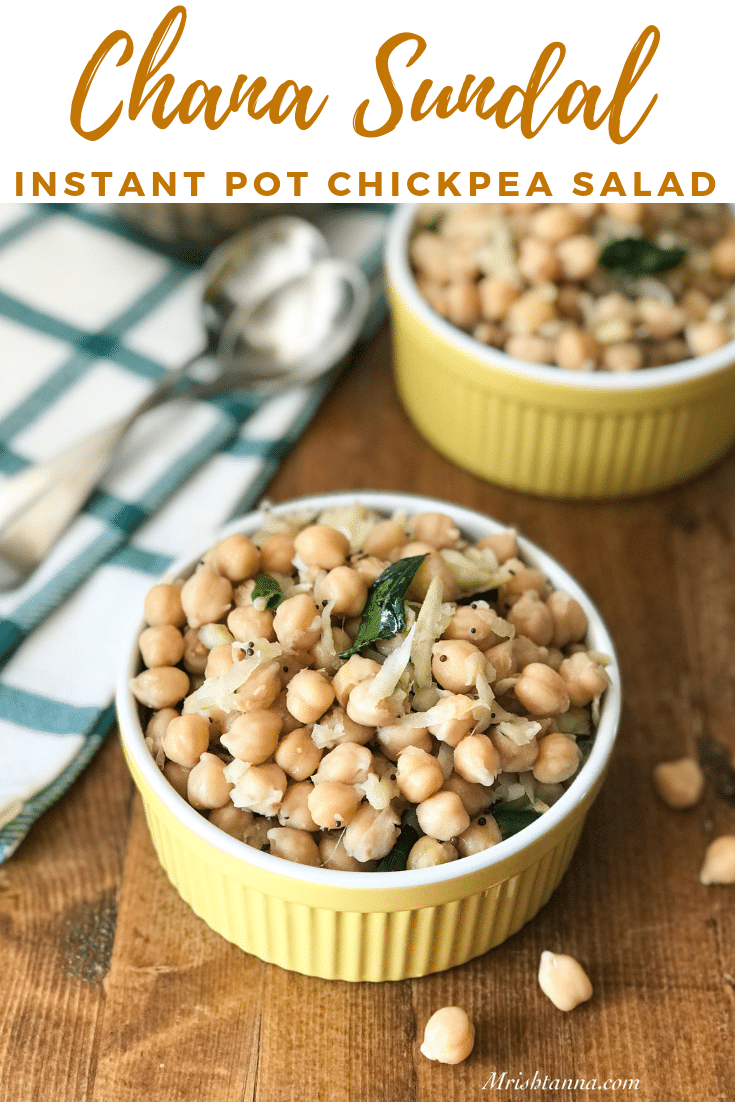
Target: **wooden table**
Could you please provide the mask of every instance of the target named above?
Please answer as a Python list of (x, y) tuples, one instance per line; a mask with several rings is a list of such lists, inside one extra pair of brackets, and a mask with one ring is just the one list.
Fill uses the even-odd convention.
[[(602, 505), (553, 503), (503, 491), (455, 468), (420, 438), (402, 411), (391, 383), (389, 339), (383, 331), (344, 377), (269, 488), (273, 500), (314, 492), (363, 487), (412, 491), (450, 499), (511, 522), (565, 564), (598, 603), (620, 650), (626, 701), (619, 745), (606, 786), (589, 819), (580, 848), (561, 887), (536, 920), (494, 952), (451, 972), (415, 981), (379, 985), (334, 983), (292, 975), (244, 954), (210, 931), (179, 899), (158, 865), (118, 742), (113, 737), (68, 795), (38, 823), (16, 855), (0, 871), (0, 941), (3, 978), (0, 1005), (0, 1099), (16, 1102), (241, 1102), (377, 1102), (636, 1098), (640, 1102), (730, 1102), (735, 1096), (735, 887), (704, 887), (697, 881), (705, 845), (720, 832), (735, 832), (735, 809), (710, 793), (696, 810), (673, 813), (652, 795), (650, 772), (655, 762), (693, 751), (696, 734), (704, 729), (735, 745), (735, 455), (681, 489), (638, 501)], [(471, 1059), (456, 1068), (429, 1063), (417, 1052), (424, 1025), (432, 1010), (452, 1002), (465, 1006), (478, 1026), (478, 1041)], [(535, 977), (540, 954), (546, 948), (571, 953), (584, 962), (595, 988), (593, 1000), (566, 1016), (540, 993)], [(639, 1080), (638, 1089), (585, 1091), (553, 1086), (555, 1079)], [(531, 1091), (497, 1087), (500, 1073), (548, 1081)]]

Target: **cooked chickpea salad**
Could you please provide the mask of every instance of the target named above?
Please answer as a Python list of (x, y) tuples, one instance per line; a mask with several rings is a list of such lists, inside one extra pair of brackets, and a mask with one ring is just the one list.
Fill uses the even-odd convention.
[(483, 343), (522, 361), (556, 366), (564, 370), (624, 373), (676, 363), (713, 352), (735, 338), (735, 217), (725, 205), (608, 203), (564, 204), (470, 204), (420, 208), (409, 250), (418, 290), (436, 312)]
[(383, 516), (356, 503), (317, 513), (278, 515), (264, 509), (261, 530), (251, 536), (235, 533), (210, 548), (187, 580), (168, 579), (148, 591), (139, 643), (143, 669), (130, 683), (141, 709), (147, 747), (173, 788), (214, 825), (250, 846), (293, 862), (343, 871), (389, 871), (428, 868), (480, 853), (530, 824), (559, 799), (589, 753), (608, 680), (606, 656), (586, 647), (587, 615), (572, 595), (552, 589), (544, 573), (521, 561), (515, 530), (500, 531), (473, 543), (464, 538), (451, 517), (439, 512)]

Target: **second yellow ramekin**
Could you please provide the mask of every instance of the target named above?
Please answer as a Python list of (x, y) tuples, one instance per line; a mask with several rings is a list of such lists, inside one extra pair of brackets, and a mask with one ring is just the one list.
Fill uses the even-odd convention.
[(707, 468), (735, 442), (735, 340), (712, 354), (672, 365), (621, 375), (603, 372), (578, 373), (520, 361), (478, 342), (440, 317), (419, 294), (408, 260), (408, 246), (416, 207), (403, 207), (395, 214), (386, 251), (386, 273), (393, 328), (397, 385), (408, 414), (428, 440), (457, 464), (486, 479), (516, 490), (561, 498), (599, 498), (637, 495), (673, 485)]
[[(356, 981), (398, 980), (448, 969), (486, 952), (520, 929), (548, 900), (566, 870), (580, 836), (585, 816), (601, 785), (616, 736), (620, 712), (620, 680), (612, 643), (597, 610), (583, 591), (559, 565), (528, 541), (520, 540), (522, 555), (549, 577), (553, 586), (567, 591), (583, 605), (589, 619), (589, 646), (612, 655), (611, 678), (590, 756), (561, 799), (529, 827), (487, 851), (435, 868), (387, 873), (346, 873), (294, 864), (249, 847), (213, 826), (174, 791), (157, 767), (145, 743), (138, 710), (127, 683), (139, 670), (137, 638), (130, 640), (128, 663), (120, 679), (117, 702), (123, 748), (134, 779), (141, 793), (153, 842), (163, 867), (185, 902), (218, 933), (248, 952), (287, 969), (318, 977)], [(383, 513), (439, 510), (450, 513), (459, 527), (475, 540), (503, 527), (477, 513), (436, 500), (408, 495), (362, 491), (302, 499), (275, 507), (275, 512), (314, 511), (358, 502)], [(250, 514), (225, 530), (254, 532), (260, 525), (260, 514)], [(171, 568), (177, 576), (187, 576), (197, 561), (198, 555)]]

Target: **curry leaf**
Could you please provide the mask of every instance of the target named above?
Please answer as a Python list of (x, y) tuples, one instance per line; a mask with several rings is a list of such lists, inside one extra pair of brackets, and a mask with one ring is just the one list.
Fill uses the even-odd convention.
[(284, 599), (284, 594), (278, 582), (270, 575), (266, 573), (259, 573), (256, 578), (254, 588), (251, 595), (253, 600), (260, 598), (265, 598), (265, 607), (268, 609), (276, 608)]
[(663, 248), (648, 240), (633, 238), (625, 238), (610, 242), (603, 248), (599, 263), (619, 276), (637, 278), (651, 275), (670, 270), (681, 264), (686, 255), (686, 251), (679, 248)]
[(402, 828), (397, 841), (389, 853), (381, 859), (376, 868), (376, 872), (386, 872), (401, 871), (406, 869), (408, 856), (413, 846), (419, 838), (419, 833), (414, 827), (407, 825)]
[(541, 813), (531, 810), (498, 809), (493, 811), (493, 815), (497, 822), (500, 829), (503, 840), (514, 835), (538, 819)]
[(378, 577), (368, 591), (368, 597), (356, 637), (351, 648), (339, 656), (344, 659), (351, 657), (365, 647), (375, 642), (393, 637), (406, 630), (406, 620), (404, 602), (406, 593), (419, 567), (426, 556), (422, 555), (402, 559), (392, 564)]

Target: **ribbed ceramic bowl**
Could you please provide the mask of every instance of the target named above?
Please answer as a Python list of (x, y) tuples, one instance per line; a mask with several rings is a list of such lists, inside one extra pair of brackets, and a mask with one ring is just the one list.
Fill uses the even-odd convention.
[[(117, 703), (123, 747), (131, 772), (142, 795), (153, 841), (162, 865), (181, 896), (214, 930), (246, 951), (284, 968), (315, 976), (356, 981), (398, 980), (444, 970), (484, 953), (516, 932), (538, 912), (558, 885), (574, 852), (587, 812), (600, 787), (616, 735), (620, 711), (620, 686), (617, 662), (611, 666), (612, 685), (605, 697), (599, 727), (590, 757), (561, 799), (530, 827), (483, 853), (432, 869), (386, 873), (348, 873), (296, 865), (251, 848), (215, 828), (176, 793), (157, 768), (145, 744), (136, 704), (127, 683), (140, 667), (135, 634), (119, 684)], [(450, 513), (462, 530), (475, 540), (504, 527), (478, 513), (426, 498), (378, 492), (358, 492), (307, 498), (277, 506), (276, 512), (322, 508), (357, 501), (382, 512), (440, 510)], [(523, 557), (548, 575), (554, 587), (566, 589), (583, 605), (590, 622), (589, 645), (614, 657), (613, 644), (594, 605), (568, 574), (534, 545), (521, 540)], [(257, 512), (238, 520), (224, 531), (254, 532), (260, 524)], [(190, 559), (172, 567), (176, 576), (187, 576), (210, 541)]]
[(578, 373), (520, 361), (477, 341), (440, 317), (419, 294), (408, 260), (408, 245), (416, 209), (407, 205), (395, 213), (386, 249), (387, 285), (392, 314), (397, 384), (405, 407), (418, 428), (439, 451), (477, 475), (510, 488), (546, 496), (569, 498), (599, 498), (636, 495), (673, 485), (701, 471), (725, 453), (735, 439), (735, 340), (709, 355), (671, 365), (622, 375), (603, 372)]

